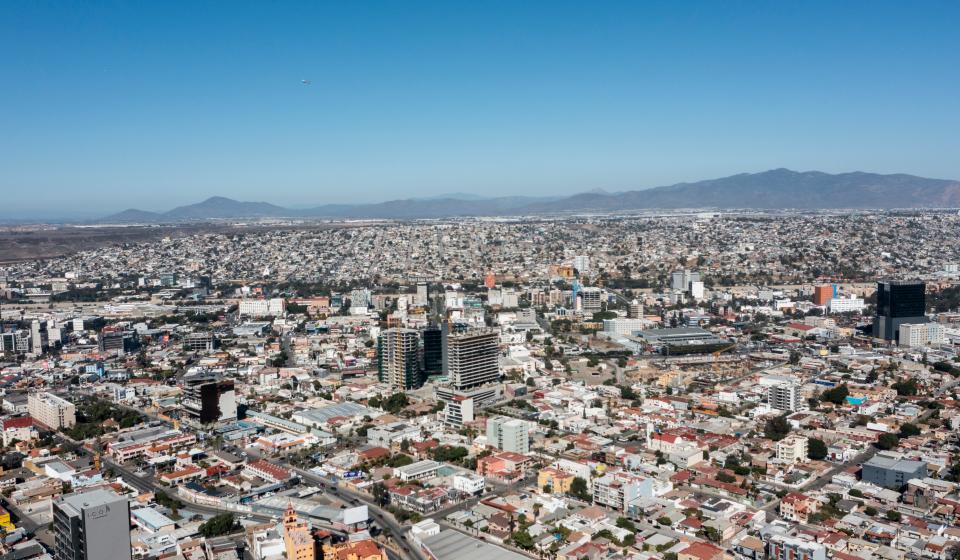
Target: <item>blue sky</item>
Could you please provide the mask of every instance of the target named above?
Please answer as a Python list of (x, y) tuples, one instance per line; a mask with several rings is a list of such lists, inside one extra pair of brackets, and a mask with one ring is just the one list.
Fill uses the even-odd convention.
[(900, 172), (960, 180), (960, 43), (958, 2), (714, 2), (457, 2), (54, 2), (33, 0), (0, 2), (0, 214), (4, 216), (98, 214), (130, 207), (162, 210), (215, 195), (293, 205), (372, 201), (447, 193), (554, 195), (597, 189), (626, 190), (780, 167), (802, 170)]

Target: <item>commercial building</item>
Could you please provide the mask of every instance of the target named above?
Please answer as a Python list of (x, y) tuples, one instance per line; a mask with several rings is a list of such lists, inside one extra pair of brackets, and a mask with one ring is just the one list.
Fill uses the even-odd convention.
[(105, 353), (114, 352), (120, 354), (130, 353), (136, 351), (140, 345), (138, 336), (136, 332), (132, 330), (109, 330), (105, 328), (102, 332), (97, 335), (98, 347), (100, 351)]
[(929, 323), (911, 324), (909, 323), (901, 324), (899, 328), (898, 339), (898, 345), (906, 347), (920, 347), (938, 344), (943, 344), (947, 342), (945, 327), (939, 323)]
[(286, 303), (283, 298), (273, 298), (271, 299), (245, 299), (240, 302), (239, 307), (239, 313), (243, 316), (253, 317), (284, 316)]
[(873, 333), (874, 337), (890, 341), (897, 341), (901, 324), (919, 324), (928, 322), (925, 313), (925, 283), (918, 281), (883, 281), (878, 283), (876, 295), (877, 299), (877, 310), (873, 327)]
[(690, 290), (690, 286), (692, 282), (700, 282), (701, 280), (699, 272), (695, 272), (684, 269), (671, 273), (671, 286), (672, 290), (677, 291), (686, 292)]
[(237, 405), (234, 384), (233, 380), (223, 379), (217, 374), (210, 372), (197, 372), (184, 377), (182, 381), (183, 393), (181, 405), (189, 421), (196, 425), (207, 425), (225, 422), (232, 422), (237, 420)]
[(489, 444), (494, 446), (501, 450), (524, 454), (529, 452), (529, 427), (526, 421), (502, 416), (488, 419), (487, 424), (487, 436)]
[(581, 308), (585, 314), (589, 315), (598, 312), (602, 310), (602, 290), (597, 287), (584, 287), (579, 292), (579, 296), (581, 300)]
[(927, 467), (926, 462), (903, 459), (895, 455), (885, 454), (878, 454), (862, 465), (861, 476), (863, 481), (868, 482), (891, 489), (899, 489), (906, 485), (910, 479), (923, 479), (927, 477)]
[(829, 284), (819, 285), (814, 287), (813, 304), (821, 306), (826, 306), (832, 298), (833, 299), (836, 295), (836, 289), (835, 285)]
[(130, 520), (129, 503), (127, 499), (105, 489), (100, 489), (89, 492), (76, 493), (61, 497), (53, 503), (53, 517), (55, 544), (54, 557), (58, 560), (127, 560), (131, 559)]
[(453, 388), (461, 391), (500, 381), (499, 354), (499, 331), (492, 329), (479, 329), (456, 333), (449, 332), (449, 327), (445, 325), (445, 331), (442, 360), (444, 373)]
[(423, 383), (420, 366), (419, 332), (415, 329), (401, 328), (391, 328), (383, 331), (378, 339), (378, 372), (379, 380), (399, 390), (406, 390), (420, 387)]
[(796, 411), (805, 408), (800, 385), (790, 382), (774, 384), (768, 388), (767, 395), (770, 408), (781, 411), (788, 412)]
[(437, 326), (429, 326), (422, 331), (423, 356), (423, 375), (425, 379), (436, 378), (442, 377), (443, 373), (443, 334), (441, 328)]
[(808, 438), (798, 435), (791, 435), (777, 442), (776, 447), (776, 455), (778, 460), (789, 464), (802, 463), (807, 462), (808, 448)]
[(416, 294), (414, 300), (414, 305), (422, 307), (427, 306), (429, 302), (429, 292), (427, 283), (423, 282), (418, 282), (416, 288)]
[(830, 299), (827, 304), (828, 309), (830, 313), (845, 313), (850, 312), (859, 313), (866, 307), (865, 300), (852, 294), (845, 297), (835, 297)]
[(370, 445), (389, 448), (393, 445), (399, 445), (405, 440), (412, 442), (418, 442), (423, 440), (420, 427), (402, 422), (395, 422), (388, 424), (369, 428), (367, 432), (367, 440)]
[(603, 319), (603, 333), (612, 336), (618, 336), (631, 335), (635, 332), (642, 330), (647, 322), (643, 319), (636, 318), (616, 318), (612, 319)]
[(643, 310), (644, 312), (643, 304), (639, 300), (635, 299), (630, 302), (628, 309), (628, 317), (632, 319), (639, 319), (643, 317)]
[(425, 460), (400, 467), (394, 468), (393, 476), (405, 482), (436, 477), (442, 465), (436, 461), (430, 460)]
[(73, 427), (76, 423), (76, 408), (74, 404), (51, 393), (42, 392), (28, 394), (28, 413), (34, 420), (54, 430)]

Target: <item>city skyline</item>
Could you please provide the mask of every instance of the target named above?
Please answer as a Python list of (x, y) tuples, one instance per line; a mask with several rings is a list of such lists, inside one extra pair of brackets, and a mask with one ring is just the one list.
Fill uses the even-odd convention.
[(0, 103), (9, 108), (0, 145), (5, 213), (34, 217), (95, 217), (132, 206), (159, 211), (217, 195), (289, 205), (370, 202), (462, 192), (490, 195), (562, 196), (596, 189), (622, 191), (781, 167), (838, 172), (858, 170), (960, 179), (955, 142), (958, 39), (948, 27), (959, 11), (955, 4), (931, 2), (909, 7), (889, 2), (795, 7), (607, 4), (587, 10), (574, 4), (502, 5), (499, 10), (428, 3), (409, 5), (290, 7), (190, 5), (190, 17), (182, 17), (186, 4), (128, 7), (5, 5), (0, 44), (14, 56), (5, 76), (15, 87), (0, 90)]

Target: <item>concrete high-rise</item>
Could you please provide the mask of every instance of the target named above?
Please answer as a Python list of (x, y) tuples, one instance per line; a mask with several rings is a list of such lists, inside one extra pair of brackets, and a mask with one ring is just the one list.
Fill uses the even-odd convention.
[(496, 447), (501, 450), (524, 454), (529, 452), (529, 428), (527, 423), (522, 420), (506, 417), (494, 417), (487, 420), (487, 438), (489, 444)]
[(486, 384), (498, 382), (500, 378), (499, 355), (499, 332), (493, 329), (479, 329), (458, 333), (452, 333), (446, 328), (443, 344), (443, 371), (453, 388), (460, 391), (478, 387)]
[(211, 372), (199, 372), (186, 375), (182, 380), (183, 394), (181, 405), (189, 421), (196, 425), (208, 425), (236, 421), (238, 416), (235, 388), (233, 380), (221, 378), (218, 374)]
[(877, 309), (873, 327), (873, 333), (874, 337), (890, 341), (897, 341), (899, 337), (899, 329), (901, 324), (919, 324), (928, 322), (925, 313), (925, 284), (920, 281), (882, 281), (878, 283), (876, 295)]
[(438, 377), (443, 376), (443, 334), (441, 328), (437, 326), (431, 326), (426, 328), (422, 331), (423, 353), (423, 374), (425, 378)]
[(383, 331), (378, 340), (378, 373), (380, 381), (387, 383), (398, 390), (406, 390), (420, 387), (423, 383), (420, 365), (419, 333), (416, 329), (400, 328), (391, 328)]
[(788, 412), (793, 412), (799, 410), (803, 407), (803, 400), (800, 386), (794, 383), (779, 383), (768, 388), (768, 403), (772, 409)]
[(61, 497), (53, 503), (53, 519), (55, 543), (54, 556), (56, 560), (131, 560), (130, 520), (129, 503), (127, 499), (105, 489), (98, 489), (84, 493), (75, 493)]

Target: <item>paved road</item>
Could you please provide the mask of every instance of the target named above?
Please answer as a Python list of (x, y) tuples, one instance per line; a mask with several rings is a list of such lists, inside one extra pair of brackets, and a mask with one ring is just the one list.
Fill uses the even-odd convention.
[(319, 486), (329, 493), (336, 497), (346, 496), (349, 503), (354, 504), (362, 503), (368, 506), (371, 518), (378, 523), (386, 535), (390, 537), (401, 549), (403, 553), (403, 558), (413, 560), (426, 560), (417, 546), (408, 542), (404, 528), (394, 519), (392, 515), (382, 509), (369, 497), (363, 494), (338, 486), (326, 478), (306, 470), (285, 465), (296, 471), (303, 479)]

